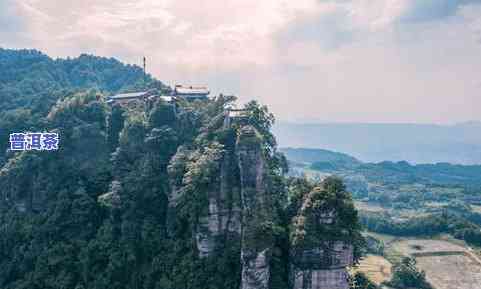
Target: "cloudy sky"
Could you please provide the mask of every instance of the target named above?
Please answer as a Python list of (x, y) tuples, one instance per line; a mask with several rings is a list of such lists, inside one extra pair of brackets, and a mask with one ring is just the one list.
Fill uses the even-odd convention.
[(450, 123), (481, 119), (481, 0), (234, 0), (81, 0), (0, 0), (0, 46), (6, 48), (37, 48), (53, 57), (77, 56), (81, 53), (112, 56), (129, 63), (140, 63), (143, 55), (147, 56), (149, 72), (167, 83), (206, 84), (215, 92), (238, 95), (241, 101), (257, 99), (268, 105), (280, 120), (332, 122), (397, 122)]

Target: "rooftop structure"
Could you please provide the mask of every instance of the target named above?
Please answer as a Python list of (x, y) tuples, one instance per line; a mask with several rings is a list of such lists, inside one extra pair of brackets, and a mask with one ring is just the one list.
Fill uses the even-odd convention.
[(233, 123), (243, 124), (247, 124), (247, 121), (249, 117), (249, 111), (245, 109), (228, 109), (225, 111), (224, 126), (225, 127), (229, 127)]
[(234, 118), (244, 118), (248, 117), (248, 113), (249, 111), (245, 109), (229, 109), (228, 112), (229, 117)]
[[(164, 96), (159, 96), (160, 99), (167, 103), (172, 104), (175, 102), (175, 98), (172, 96), (168, 96), (162, 95)], [(152, 97), (155, 98), (155, 96)]]
[(142, 100), (146, 100), (146, 99), (153, 94), (149, 91), (144, 91), (142, 92), (124, 93), (111, 96), (107, 98), (107, 102), (108, 104), (112, 104), (117, 103), (124, 104), (128, 103), (132, 101)]
[(159, 95), (154, 89), (149, 91), (135, 92), (131, 93), (127, 93), (119, 94), (108, 97), (106, 102), (111, 105), (116, 104), (124, 105), (129, 106), (136, 106), (140, 104), (145, 104), (150, 105), (158, 99), (162, 100), (166, 103), (171, 105), (175, 105), (175, 97), (170, 95)]
[(181, 97), (188, 100), (202, 99), (206, 99), (210, 92), (207, 88), (208, 87), (198, 87), (190, 86), (176, 85), (173, 92), (173, 96), (176, 97)]

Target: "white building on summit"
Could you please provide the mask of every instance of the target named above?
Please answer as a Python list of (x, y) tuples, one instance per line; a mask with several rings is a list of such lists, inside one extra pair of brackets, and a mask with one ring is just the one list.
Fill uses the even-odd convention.
[(125, 104), (129, 103), (133, 101), (137, 101), (141, 100), (143, 101), (147, 100), (150, 95), (152, 94), (147, 91), (143, 91), (141, 92), (124, 93), (120, 94), (114, 95), (107, 98), (107, 103), (112, 104), (114, 103)]
[(116, 104), (132, 106), (147, 102), (152, 102), (157, 99), (161, 99), (167, 103), (174, 104), (176, 100), (180, 99), (184, 99), (189, 101), (198, 100), (206, 100), (210, 92), (207, 87), (200, 87), (188, 86), (176, 85), (173, 91), (168, 95), (162, 95), (155, 90), (141, 91), (128, 93), (124, 93), (111, 96), (107, 97), (107, 104)]
[(206, 99), (210, 93), (210, 92), (207, 87), (198, 87), (190, 86), (176, 85), (173, 92), (173, 96), (179, 98), (183, 98), (187, 100)]

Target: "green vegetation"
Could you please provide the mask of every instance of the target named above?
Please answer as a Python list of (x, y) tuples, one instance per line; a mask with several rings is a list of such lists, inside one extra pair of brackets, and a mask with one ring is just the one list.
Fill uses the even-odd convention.
[(432, 286), (426, 281), (425, 272), (419, 271), (416, 267), (416, 263), (415, 259), (408, 257), (404, 257), (402, 261), (394, 266), (393, 271), (393, 275), (392, 279), (388, 284), (389, 286), (400, 289), (409, 289), (413, 288), (422, 289), (432, 289)]
[[(399, 162), (363, 163), (343, 154), (328, 152), (322, 150), (286, 149), (286, 153), (288, 158), (295, 167), (291, 170), (295, 176), (307, 172), (315, 178), (316, 172), (320, 178), (330, 175), (337, 175), (342, 177), (347, 186), (348, 191), (352, 192), (360, 213), (360, 221), (369, 231), (399, 236), (430, 236), (447, 233), (472, 245), (481, 246), (481, 215), (476, 207), (481, 201), (481, 166), (477, 165), (468, 166), (454, 165), (444, 163), (420, 165), (412, 165), (406, 162)], [(310, 157), (311, 162), (297, 162), (301, 160), (308, 161)]]
[[(8, 132), (21, 130), (58, 131), (61, 141), (57, 152), (28, 151), (2, 154), (0, 177), (0, 288), (5, 289), (124, 289), (140, 289), (199, 288), (214, 289), (239, 288), (241, 280), (240, 238), (228, 234), (216, 236), (218, 246), (205, 258), (200, 256), (195, 236), (204, 219), (209, 216), (212, 194), (224, 192), (222, 204), (230, 214), (240, 203), (241, 187), (235, 145), (242, 145), (249, 153), (259, 148), (258, 159), (262, 166), (263, 210), (256, 211), (251, 246), (272, 249), (268, 261), (273, 276), (269, 280), (271, 288), (288, 288), (290, 237), (298, 242), (300, 235), (290, 229), (292, 218), (300, 214), (314, 227), (309, 236), (312, 241), (323, 240), (324, 227), (316, 227), (316, 218), (308, 214), (322, 204), (324, 209), (336, 211), (339, 218), (328, 232), (354, 247), (356, 258), (360, 257), (362, 241), (357, 213), (350, 195), (340, 180), (333, 177), (321, 184), (304, 179), (286, 178), (287, 166), (285, 157), (277, 151), (275, 139), (270, 130), (274, 119), (265, 106), (252, 101), (246, 105), (247, 117), (243, 128), (237, 123), (224, 127), (225, 110), (234, 104), (236, 98), (220, 96), (204, 101), (179, 101), (176, 114), (171, 106), (159, 100), (150, 108), (127, 108), (105, 105), (105, 95), (119, 91), (154, 88), (168, 91), (160, 82), (148, 77), (145, 82), (141, 68), (123, 65), (115, 60), (88, 56), (64, 60), (53, 60), (36, 51), (0, 50), (0, 67), (3, 73), (0, 80), (1, 146), (7, 148)], [(314, 201), (313, 207), (299, 209), (308, 197)], [(235, 143), (243, 133), (252, 133), (239, 144)]]
[[(195, 235), (210, 212), (212, 194), (226, 190), (222, 205), (230, 215), (241, 206), (240, 170), (237, 164), (236, 146), (241, 146), (251, 153), (260, 148), (257, 158), (262, 158), (262, 192), (267, 195), (253, 217), (248, 239), (250, 248), (270, 249), (268, 263), (271, 269), (270, 288), (288, 289), (292, 259), (335, 240), (353, 246), (354, 260), (358, 261), (366, 251), (365, 240), (360, 233), (362, 224), (371, 231), (398, 236), (421, 236), (448, 233), (471, 244), (481, 246), (481, 231), (479, 166), (457, 166), (446, 164), (412, 166), (406, 162), (394, 163), (365, 164), (347, 155), (325, 151), (288, 149), (283, 151), (295, 158), (290, 178), (286, 158), (278, 149), (271, 128), (275, 119), (265, 106), (252, 101), (244, 107), (247, 112), (242, 124), (224, 125), (225, 110), (234, 104), (236, 98), (220, 96), (204, 101), (179, 101), (176, 111), (160, 100), (148, 108), (128, 108), (105, 105), (105, 96), (113, 93), (144, 89), (155, 89), (166, 92), (170, 89), (148, 75), (145, 79), (140, 67), (124, 65), (115, 60), (83, 55), (76, 59), (54, 60), (36, 51), (0, 50), (0, 120), (0, 146), (7, 148), (9, 132), (46, 130), (60, 133), (61, 147), (57, 152), (7, 152), (0, 154), (0, 287), (7, 289), (31, 288), (36, 289), (100, 289), (239, 288), (241, 283), (240, 238), (234, 234), (214, 235), (216, 245), (206, 258), (201, 256)], [(394, 288), (431, 288), (412, 259), (400, 259), (395, 262), (393, 280), (388, 284)], [(352, 289), (378, 289), (360, 272), (351, 277)], [(367, 237), (367, 252), (383, 255), (384, 243)], [(322, 181), (297, 177), (306, 169), (321, 176), (339, 175), (345, 180), (330, 176)], [(359, 216), (349, 191), (353, 191), (362, 212)], [(367, 210), (375, 205), (377, 210)]]
[[(356, 207), (359, 211), (360, 222), (369, 233), (366, 238), (368, 253), (383, 256), (393, 264), (393, 279), (387, 284), (392, 288), (432, 288), (425, 280), (424, 273), (416, 269), (415, 259), (404, 259), (405, 255), (392, 246), (395, 238), (435, 238), (446, 235), (450, 238), (459, 240), (479, 249), (481, 245), (481, 215), (478, 207), (481, 202), (481, 166), (477, 165), (466, 166), (443, 163), (420, 165), (412, 165), (406, 162), (363, 163), (347, 155), (323, 150), (307, 149), (283, 149), (292, 167), (290, 175), (299, 176), (305, 175), (312, 179), (318, 180), (334, 175), (341, 177), (345, 183), (348, 191), (352, 192)], [(354, 279), (363, 286), (369, 288), (365, 277), (356, 275)], [(454, 264), (441, 264), (445, 266), (457, 266)]]
[(480, 226), (460, 217), (454, 215), (442, 214), (430, 215), (425, 217), (413, 218), (406, 221), (400, 222), (393, 221), (388, 215), (371, 213), (367, 214), (365, 213), (361, 215), (361, 222), (370, 231), (393, 235), (396, 236), (432, 236), (444, 233), (448, 233), (455, 237), (455, 238), (463, 240), (470, 244), (477, 246), (481, 246), (481, 233)]
[(0, 154), (0, 166), (4, 163), (9, 156), (3, 155), (8, 144), (8, 137), (9, 133), (29, 130), (34, 131), (45, 128), (45, 118), (53, 105), (74, 92), (88, 89), (107, 94), (138, 89), (153, 88), (164, 90), (169, 89), (158, 81), (149, 76), (145, 79), (142, 69), (136, 66), (125, 65), (114, 59), (102, 58), (89, 55), (82, 55), (78, 58), (58, 59), (54, 60), (38, 51), (34, 50), (8, 50), (0, 48), (0, 99), (0, 146), (2, 150)]
[(356, 272), (358, 273), (355, 273), (351, 281), (351, 289), (378, 289), (379, 287), (375, 284), (369, 280), (365, 274), (361, 272)]
[(355, 158), (346, 154), (320, 149), (294, 148), (282, 148), (279, 150), (287, 155), (289, 161), (300, 164), (312, 164), (314, 169), (322, 164), (335, 167), (344, 168), (355, 167), (361, 164), (361, 162)]
[[(357, 212), (350, 196), (341, 180), (333, 177), (329, 177), (323, 182), (321, 186), (315, 186), (307, 193), (300, 194), (304, 190), (296, 183), (291, 187), (293, 191), (291, 199), (293, 205), (298, 204), (298, 215), (295, 216), (291, 231), (291, 241), (295, 251), (303, 251), (309, 249), (323, 247), (324, 243), (331, 240), (345, 241), (347, 244), (354, 244), (354, 260), (357, 262), (363, 253), (359, 250), (365, 248), (364, 239), (361, 235)], [(331, 210), (336, 207), (335, 211)]]

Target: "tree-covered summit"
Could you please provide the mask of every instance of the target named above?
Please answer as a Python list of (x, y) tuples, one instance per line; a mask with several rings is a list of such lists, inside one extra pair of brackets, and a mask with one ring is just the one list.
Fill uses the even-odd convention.
[[(208, 99), (191, 101), (180, 99), (173, 104), (159, 98), (155, 102), (134, 107), (106, 104), (105, 95), (114, 92), (116, 85), (102, 76), (106, 69), (93, 68), (110, 60), (82, 55), (77, 61), (88, 71), (98, 71), (65, 90), (56, 88), (57, 82), (53, 80), (46, 92), (44, 88), (32, 89), (31, 100), (52, 99), (52, 106), (34, 112), (35, 105), (25, 103), (7, 111), (14, 129), (36, 129), (57, 132), (60, 137), (59, 150), (54, 152), (35, 151), (7, 152), (0, 175), (0, 287), (7, 289), (32, 288), (117, 289), (152, 289), (299, 288), (295, 283), (300, 272), (307, 277), (326, 273), (316, 267), (297, 266), (291, 254), (294, 247), (301, 256), (312, 256), (308, 250), (316, 250), (315, 256), (329, 258), (328, 267), (339, 271), (339, 284), (348, 284), (346, 266), (358, 259), (362, 243), (357, 215), (350, 198), (340, 180), (332, 179), (319, 183), (286, 177), (287, 161), (279, 151), (271, 129), (274, 117), (265, 106), (253, 101), (245, 105), (241, 118), (230, 118), (228, 110), (236, 105), (236, 97), (219, 95)], [(21, 50), (23, 57), (36, 59), (43, 65), (55, 67), (57, 62), (37, 52)], [(296, 231), (302, 222), (310, 244), (297, 243)], [(325, 225), (320, 217), (324, 211), (333, 212), (337, 221)], [(121, 89), (126, 89), (144, 81), (141, 73), (135, 83), (125, 80)], [(23, 80), (12, 80), (7, 83), (23, 83)], [(119, 70), (117, 76), (129, 78)], [(151, 80), (151, 85), (162, 84), (156, 80)], [(322, 253), (325, 246), (333, 250)]]
[(144, 72), (140, 67), (132, 65), (126, 65), (115, 59), (83, 54), (76, 58), (59, 59), (53, 59), (37, 50), (13, 50), (0, 48), (0, 166), (5, 160), (5, 151), (8, 144), (8, 134), (13, 132), (43, 130), (44, 126), (44, 118), (54, 104), (70, 93), (77, 91), (94, 90), (107, 95), (119, 92), (132, 91), (137, 89), (156, 88), (162, 90), (170, 90), (164, 84), (148, 75), (144, 78)]

